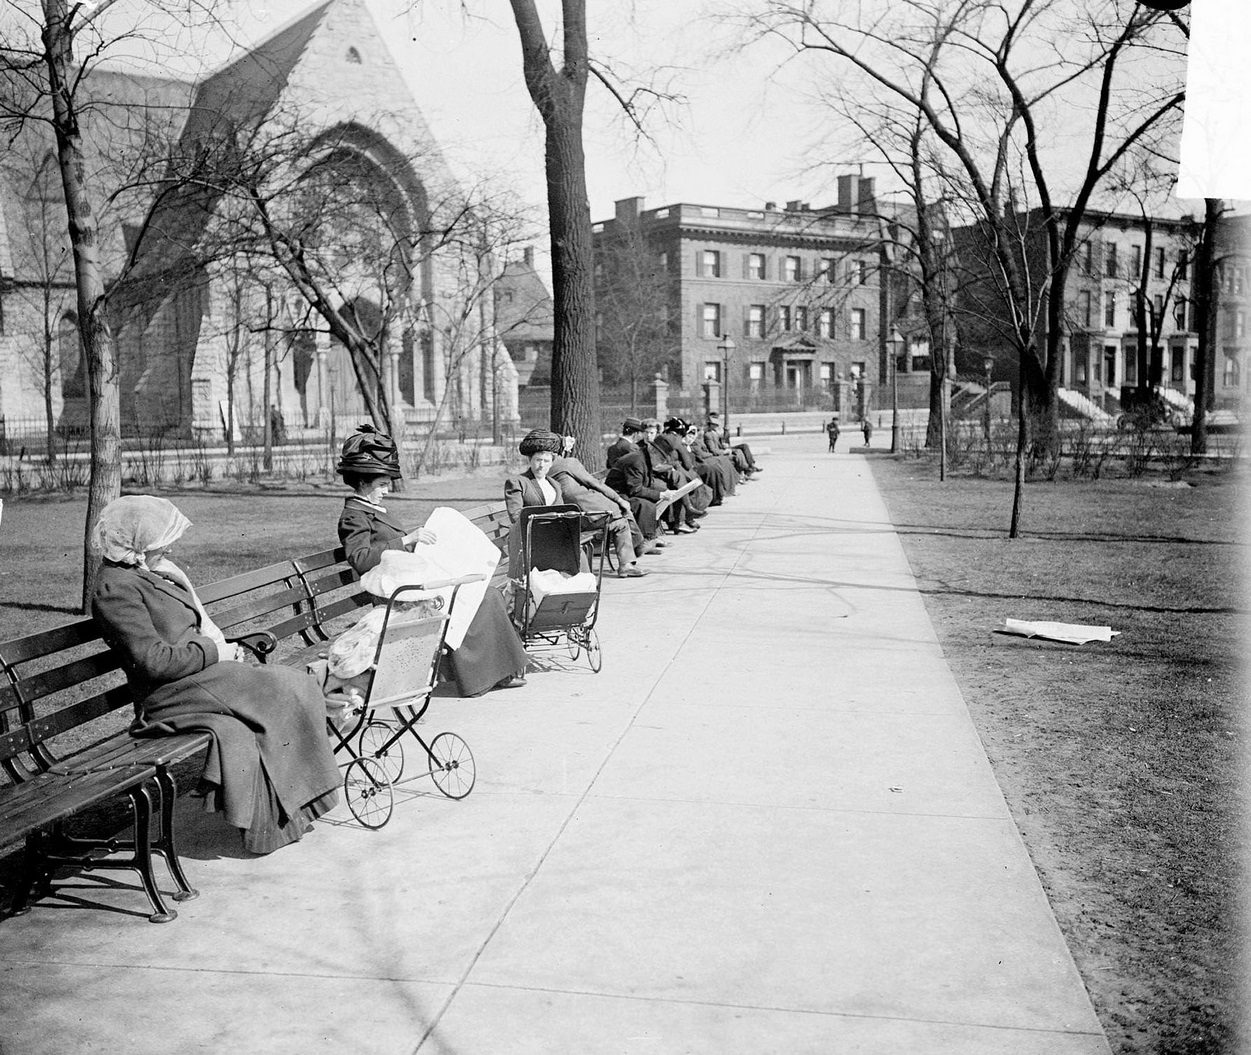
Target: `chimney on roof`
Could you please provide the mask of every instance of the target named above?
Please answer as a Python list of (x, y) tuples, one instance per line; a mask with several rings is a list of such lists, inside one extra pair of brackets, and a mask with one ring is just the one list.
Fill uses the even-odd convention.
[(523, 252), (523, 259), (524, 263), (528, 268), (533, 269), (534, 267), (534, 247), (530, 245), (524, 247)]
[(618, 222), (628, 223), (637, 220), (643, 208), (644, 198), (640, 196), (617, 200), (615, 206), (615, 217)]
[(875, 182), (873, 177), (858, 177), (858, 203), (859, 211), (863, 214), (874, 214), (877, 210), (875, 195)]
[(777, 207), (777, 203), (773, 201), (766, 201), (764, 205), (764, 211), (774, 211)]
[(801, 208), (801, 201), (797, 199), (786, 202), (785, 210), (789, 212), (798, 212)]

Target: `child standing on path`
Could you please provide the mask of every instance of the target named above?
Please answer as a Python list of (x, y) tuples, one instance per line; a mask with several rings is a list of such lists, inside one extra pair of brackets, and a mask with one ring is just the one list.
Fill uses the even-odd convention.
[(838, 420), (834, 416), (826, 426), (826, 430), (828, 437), (828, 450), (834, 453), (836, 446), (836, 442), (840, 434)]

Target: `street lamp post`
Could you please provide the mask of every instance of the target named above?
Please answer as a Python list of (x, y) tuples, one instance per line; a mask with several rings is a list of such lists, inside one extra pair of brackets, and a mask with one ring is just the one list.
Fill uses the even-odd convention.
[(985, 380), (985, 394), (984, 405), (983, 428), (988, 453), (991, 447), (991, 377), (995, 360), (991, 355), (985, 355), (983, 361)]
[(722, 421), (728, 442), (730, 421), (729, 408), (729, 375), (731, 358), (736, 346), (731, 337), (727, 334), (721, 338), (717, 347), (722, 356), (721, 387), (722, 411)]
[(890, 337), (886, 341), (891, 364), (892, 400), (891, 449), (892, 454), (899, 452), (899, 441), (898, 392), (897, 384), (898, 359), (904, 340), (897, 328), (892, 328)]

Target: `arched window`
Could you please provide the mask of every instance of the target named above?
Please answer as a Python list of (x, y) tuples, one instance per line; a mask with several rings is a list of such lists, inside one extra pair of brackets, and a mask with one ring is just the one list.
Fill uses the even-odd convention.
[(348, 48), (346, 55), (346, 61), (351, 64), (362, 64), (362, 59), (358, 50), (353, 46)]
[(76, 316), (71, 312), (67, 312), (59, 321), (57, 329), (57, 351), (61, 375), (62, 396), (66, 399), (86, 397), (87, 391), (84, 359)]

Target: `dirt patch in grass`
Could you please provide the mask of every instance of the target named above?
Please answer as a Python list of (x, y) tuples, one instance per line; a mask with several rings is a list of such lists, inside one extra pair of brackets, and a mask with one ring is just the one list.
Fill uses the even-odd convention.
[[(871, 464), (944, 649), (1115, 1053), (1174, 1055), (1239, 1051), (1245, 897), (1243, 870), (1245, 657), (1248, 635), (1243, 479), (1231, 473), (1193, 478), (1190, 486), (1157, 486), (1162, 480), (1036, 483), (1027, 486), (1022, 539), (1007, 539), (1011, 482), (953, 476), (941, 484), (927, 461), (875, 458)], [(1122, 632), (1109, 643), (1074, 646), (995, 633), (1007, 617), (1108, 625)]]

